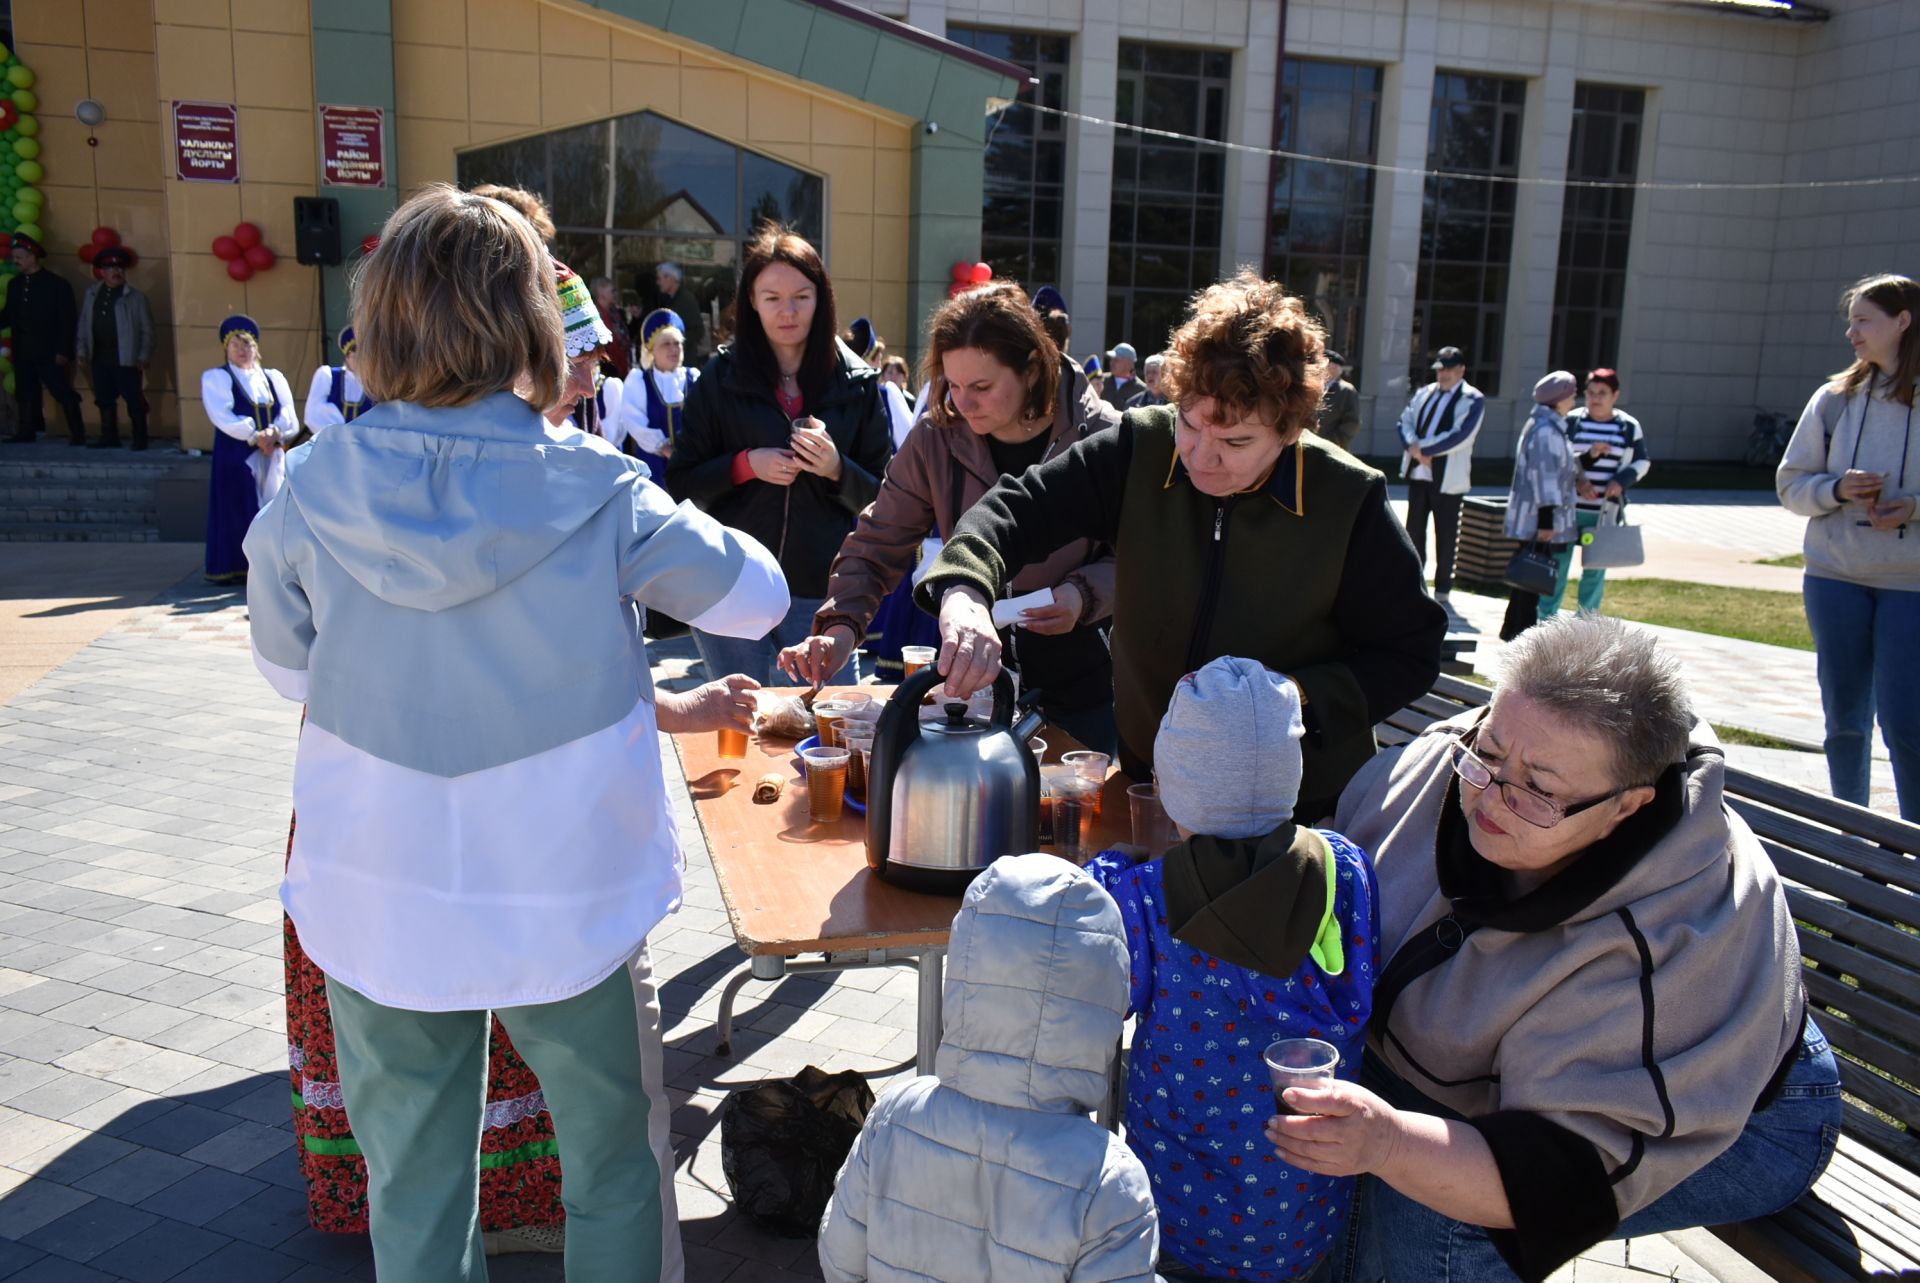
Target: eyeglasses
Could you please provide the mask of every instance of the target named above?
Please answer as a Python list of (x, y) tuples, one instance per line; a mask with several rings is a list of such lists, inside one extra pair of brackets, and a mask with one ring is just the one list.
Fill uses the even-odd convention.
[(1497, 785), (1505, 805), (1516, 817), (1537, 828), (1550, 829), (1570, 817), (1591, 809), (1619, 795), (1625, 789), (1617, 789), (1598, 797), (1572, 804), (1563, 804), (1517, 783), (1497, 777), (1490, 766), (1471, 749), (1468, 742), (1478, 736), (1477, 726), (1453, 743), (1451, 748), (1452, 768), (1462, 781), (1479, 791)]

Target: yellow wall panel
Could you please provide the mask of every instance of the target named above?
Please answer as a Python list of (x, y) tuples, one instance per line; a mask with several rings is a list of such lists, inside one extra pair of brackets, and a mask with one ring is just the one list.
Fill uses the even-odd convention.
[(810, 138), (810, 97), (795, 87), (753, 76), (747, 83), (747, 139), (754, 144), (780, 142), (807, 142)]
[(230, 30), (231, 16), (229, 0), (153, 0), (154, 21), (161, 26), (174, 25), (216, 29), (224, 33)]
[(85, 49), (79, 45), (35, 46), (22, 46), (19, 56), (36, 74), (35, 92), (39, 99), (38, 117), (72, 119), (73, 106), (86, 95), (87, 63)]
[(111, 129), (116, 122), (132, 121), (155, 122), (161, 118), (155, 87), (155, 57), (149, 52), (106, 50), (95, 48), (86, 55), (93, 96), (105, 108), (107, 119), (101, 129)]
[(614, 60), (677, 66), (681, 61), (680, 53), (674, 46), (617, 28), (609, 28), (611, 39), (611, 53)]
[[(887, 340), (890, 351), (905, 355), (919, 329), (918, 324), (910, 322), (907, 316), (907, 285), (902, 281), (884, 279), (873, 282), (870, 287), (871, 307), (870, 315), (878, 332)], [(913, 381), (917, 384), (921, 381), (918, 369), (913, 372)], [(906, 262), (903, 258), (900, 271), (904, 275)]]
[(880, 150), (874, 152), (874, 210), (877, 215), (906, 216), (911, 212), (911, 159), (908, 153)]
[(611, 64), (603, 53), (599, 57), (589, 58), (569, 56), (543, 55), (540, 60), (540, 123), (550, 129), (603, 117), (610, 113)]
[(85, 26), (82, 8), (78, 3), (63, 3), (58, 0), (26, 0), (15, 7), (13, 17), (14, 39), (18, 46), (79, 46), (85, 43)]
[(397, 142), (399, 157), (397, 176), (403, 199), (431, 181), (455, 182), (457, 152), (469, 144), (469, 132), (465, 122), (403, 119), (397, 123)]
[(244, 185), (258, 182), (299, 184), (311, 190), (314, 184), (316, 144), (313, 115), (309, 112), (242, 107), (240, 114), (241, 173)]
[(310, 194), (313, 189), (309, 180), (305, 183), (279, 183), (251, 182), (243, 184), (241, 194), (241, 218), (255, 223), (262, 230), (264, 242), (280, 259), (266, 275), (275, 275), (284, 270), (299, 276), (313, 275), (313, 269), (298, 264), (294, 259), (295, 239), (293, 216), (294, 197)]
[(737, 71), (687, 65), (681, 70), (682, 118), (688, 125), (735, 140), (744, 140), (747, 134), (747, 76)]
[(909, 243), (909, 221), (906, 217), (886, 216), (875, 216), (873, 220), (873, 274), (876, 278), (904, 282), (908, 263)]
[(837, 283), (842, 276), (865, 282), (873, 277), (873, 244), (874, 218), (864, 213), (843, 212), (843, 208), (835, 204), (829, 192), (830, 223), (829, 268)]
[(829, 178), (828, 203), (830, 208), (869, 211), (874, 207), (874, 152), (870, 149), (816, 144), (812, 149), (813, 168)]
[(610, 109), (613, 114), (628, 114), (643, 110), (650, 110), (676, 118), (681, 115), (680, 73), (678, 66), (653, 63), (637, 63), (616, 61), (612, 64)]
[[(319, 274), (315, 269), (298, 265), (290, 256), (265, 273), (257, 273), (245, 284), (248, 312), (264, 330), (300, 331), (311, 324), (318, 311)], [(317, 343), (292, 349), (306, 354), (310, 360), (317, 355)], [(291, 359), (288, 350), (283, 347), (278, 355), (280, 360)], [(297, 394), (303, 395), (305, 389), (296, 383)]]
[(465, 121), (469, 106), (468, 64), (464, 57), (449, 55), (446, 49), (428, 45), (396, 43), (394, 47), (394, 80), (397, 116)]
[[(232, 9), (233, 25), (238, 31), (268, 32), (300, 36), (304, 40), (310, 37), (312, 17), (307, 0), (235, 0)], [(317, 0), (323, 4), (328, 0)]]
[(240, 191), (237, 185), (170, 181), (167, 185), (167, 209), (170, 234), (170, 247), (176, 256), (185, 251), (206, 253), (214, 237), (228, 233), (240, 218)]
[(873, 146), (875, 138), (874, 120), (872, 116), (821, 98), (811, 100), (811, 138), (816, 143), (869, 147)]
[[(140, 256), (135, 270), (141, 288), (153, 295), (169, 292), (165, 276), (158, 269), (165, 266), (167, 248), (167, 221), (164, 194), (157, 188), (151, 191), (101, 190), (93, 216), (95, 225), (109, 226), (119, 232), (124, 242)], [(156, 302), (156, 320), (160, 312)]]
[(160, 101), (186, 100), (234, 102), (234, 80), (230, 38), (227, 32), (214, 32), (194, 27), (163, 25), (156, 28), (156, 89)]
[(476, 47), (468, 53), (469, 95), (470, 109), (476, 122), (512, 124), (526, 132), (539, 122), (540, 100), (539, 58), (535, 53), (490, 51)]
[[(150, 0), (86, 0), (84, 7), (86, 44), (93, 50), (119, 50), (151, 53), (153, 49), (153, 6)], [(30, 4), (24, 8), (36, 7)]]
[[(181, 343), (183, 387), (191, 387), (189, 371), (219, 363), (216, 328), (223, 317), (246, 310), (246, 285), (229, 279), (226, 264), (209, 253), (173, 254), (171, 261), (172, 290), (177, 314), (193, 318), (196, 323), (204, 322), (205, 347), (200, 347), (197, 339)], [(198, 328), (197, 324), (176, 328), (189, 333)]]
[[(468, 44), (470, 48), (503, 51), (533, 51), (539, 48), (539, 27), (538, 6), (531, 0), (467, 0)], [(453, 6), (440, 0), (448, 9)]]
[[(99, 131), (98, 145), (94, 152), (94, 172), (101, 189), (134, 188), (159, 191), (164, 179), (161, 164), (161, 133), (158, 124), (129, 122)], [(75, 130), (84, 138), (84, 127)]]
[(539, 10), (539, 49), (544, 54), (608, 57), (608, 28), (606, 24), (550, 6), (541, 6)]
[(467, 17), (457, 6), (449, 5), (443, 0), (393, 0), (391, 10), (395, 42), (465, 48), (467, 41)]
[(311, 112), (314, 100), (311, 70), (311, 41), (309, 37), (260, 32), (235, 31), (232, 44), (237, 103), (243, 107), (276, 107)]

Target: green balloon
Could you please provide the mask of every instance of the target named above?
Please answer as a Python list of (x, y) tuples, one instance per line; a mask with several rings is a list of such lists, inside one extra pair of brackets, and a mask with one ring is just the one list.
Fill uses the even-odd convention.
[(10, 372), (4, 376), (4, 383), (0, 384), (8, 394), (13, 394), (16, 390), (16, 375)]
[(38, 241), (43, 239), (42, 232), (38, 224), (33, 222), (22, 222), (17, 226), (16, 230)]
[(0, 131), (0, 140), (10, 144), (17, 140), (21, 135), (14, 129), (9, 129), (4, 131)]
[(21, 136), (35, 139), (40, 131), (40, 124), (35, 116), (22, 114), (15, 127), (15, 131)]
[(34, 72), (29, 68), (23, 65), (16, 65), (9, 68), (7, 72), (7, 79), (11, 84), (20, 89), (31, 89), (36, 80)]
[(13, 149), (16, 155), (27, 161), (36, 160), (40, 153), (41, 147), (37, 140), (30, 138), (19, 138), (13, 144)]
[(10, 59), (14, 56), (9, 47), (3, 43), (0, 43), (0, 62)]
[(23, 184), (37, 184), (44, 178), (45, 172), (42, 166), (35, 160), (27, 159), (19, 162), (15, 167), (13, 172)]
[(19, 110), (23, 113), (37, 111), (38, 104), (37, 95), (27, 88), (21, 87), (13, 90), (9, 96)]
[(21, 186), (18, 199), (36, 208), (40, 207), (44, 204), (45, 194), (37, 188), (29, 186)]
[(31, 207), (17, 202), (12, 208), (12, 217), (18, 222), (29, 222), (37, 218), (37, 211)]

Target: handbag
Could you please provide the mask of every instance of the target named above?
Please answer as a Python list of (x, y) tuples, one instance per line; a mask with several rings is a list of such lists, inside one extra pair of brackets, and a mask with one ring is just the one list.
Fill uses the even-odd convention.
[(1558, 581), (1558, 557), (1554, 546), (1536, 541), (1523, 542), (1515, 551), (1507, 564), (1503, 578), (1506, 585), (1517, 590), (1541, 596), (1551, 595)]
[(1582, 532), (1580, 540), (1582, 569), (1605, 569), (1635, 567), (1645, 563), (1645, 553), (1641, 528), (1627, 524), (1621, 505), (1610, 503), (1603, 505), (1599, 521), (1587, 531)]

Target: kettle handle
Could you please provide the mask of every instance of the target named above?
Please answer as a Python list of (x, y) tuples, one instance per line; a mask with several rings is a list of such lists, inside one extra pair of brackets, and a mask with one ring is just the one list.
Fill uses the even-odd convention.
[[(898, 765), (921, 734), (918, 710), (924, 698), (945, 680), (931, 664), (902, 681), (886, 705), (877, 726), (868, 777), (866, 854), (869, 867), (877, 872), (886, 862), (890, 843), (892, 784)], [(1014, 685), (1010, 674), (1003, 668), (994, 682), (995, 699), (993, 724), (1011, 727), (1015, 713)]]

